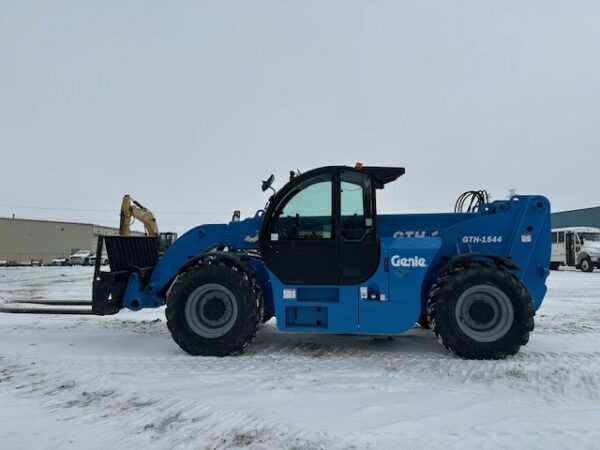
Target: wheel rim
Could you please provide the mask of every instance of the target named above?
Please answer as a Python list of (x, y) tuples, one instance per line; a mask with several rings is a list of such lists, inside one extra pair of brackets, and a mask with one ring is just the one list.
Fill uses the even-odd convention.
[(195, 289), (189, 296), (186, 304), (185, 313), (186, 320), (191, 329), (197, 334), (203, 337), (210, 338), (215, 338), (223, 336), (232, 329), (236, 321), (238, 314), (238, 305), (232, 292), (224, 286), (217, 284), (206, 284)]
[(458, 299), (455, 310), (455, 317), (461, 331), (469, 337), (479, 342), (493, 342), (503, 337), (511, 328), (514, 318), (514, 310), (511, 302), (507, 295), (499, 288), (489, 285), (478, 285), (465, 290)]
[(581, 264), (583, 271), (588, 271), (589, 269), (589, 264), (588, 260), (583, 260)]

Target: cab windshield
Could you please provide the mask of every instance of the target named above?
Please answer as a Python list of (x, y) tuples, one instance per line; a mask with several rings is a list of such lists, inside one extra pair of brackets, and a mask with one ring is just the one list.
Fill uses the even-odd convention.
[(592, 241), (596, 242), (600, 242), (600, 233), (582, 233), (581, 232), (580, 237), (582, 240), (582, 242), (588, 242)]

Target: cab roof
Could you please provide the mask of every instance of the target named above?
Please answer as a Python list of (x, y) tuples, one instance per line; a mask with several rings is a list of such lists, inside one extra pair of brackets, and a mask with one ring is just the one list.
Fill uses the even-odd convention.
[(405, 168), (397, 167), (364, 166), (361, 169), (355, 168), (355, 170), (361, 171), (370, 175), (371, 175), (376, 183), (376, 188), (382, 189), (385, 184), (392, 182), (399, 178), (401, 176), (405, 174)]
[(331, 172), (343, 169), (367, 174), (371, 176), (377, 189), (383, 189), (385, 185), (396, 180), (401, 176), (405, 174), (405, 168), (399, 167), (366, 166), (360, 166), (354, 167), (339, 165), (341, 166), (326, 166), (310, 170), (298, 176), (303, 180), (319, 174)]

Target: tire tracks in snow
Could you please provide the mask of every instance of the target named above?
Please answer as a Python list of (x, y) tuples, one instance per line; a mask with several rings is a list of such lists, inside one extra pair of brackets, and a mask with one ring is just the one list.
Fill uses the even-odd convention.
[[(9, 360), (3, 355), (0, 373), (0, 390), (13, 389), (17, 394), (39, 402), (42, 408), (64, 420), (88, 423), (104, 422), (103, 427), (116, 431), (105, 444), (125, 443), (132, 448), (146, 448), (150, 442), (164, 442), (168, 447), (224, 449), (251, 446), (258, 449), (285, 448), (309, 449), (328, 448), (352, 449), (352, 444), (326, 432), (308, 432), (280, 422), (259, 418), (249, 414), (201, 404), (174, 396), (162, 396), (158, 393), (143, 394), (138, 391), (128, 394), (121, 383), (112, 382), (106, 377), (85, 373), (69, 374), (64, 370), (40, 370), (40, 364)], [(136, 361), (143, 366), (156, 361)], [(97, 384), (102, 386), (99, 390)]]

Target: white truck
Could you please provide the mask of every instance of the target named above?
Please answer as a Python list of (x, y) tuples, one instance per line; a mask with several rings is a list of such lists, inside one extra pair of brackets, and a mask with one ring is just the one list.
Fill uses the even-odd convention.
[(592, 227), (570, 227), (568, 228), (558, 228), (552, 230), (552, 239), (551, 270), (557, 270), (562, 265), (569, 266), (573, 266), (585, 272), (592, 272), (595, 267), (600, 269), (600, 229)]

